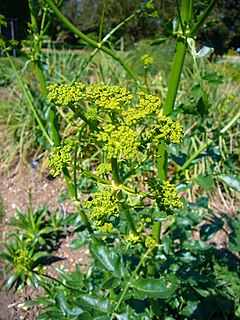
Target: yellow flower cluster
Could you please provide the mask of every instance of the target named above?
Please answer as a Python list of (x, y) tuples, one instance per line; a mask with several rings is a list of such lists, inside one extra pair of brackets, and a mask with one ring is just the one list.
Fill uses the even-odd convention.
[(103, 150), (107, 152), (107, 158), (115, 158), (120, 159), (125, 158), (126, 160), (130, 160), (135, 157), (138, 151), (138, 147), (140, 146), (140, 142), (138, 140), (138, 134), (126, 125), (117, 126), (110, 124), (107, 125), (105, 125), (102, 132), (98, 133), (97, 140), (105, 142)]
[(104, 110), (113, 111), (119, 111), (127, 107), (131, 102), (133, 98), (132, 94), (125, 88), (121, 88), (120, 86), (114, 85), (116, 86), (100, 85), (92, 85), (92, 86), (86, 88), (86, 99), (90, 102), (94, 103), (100, 107)]
[(161, 210), (171, 214), (173, 209), (180, 209), (183, 207), (183, 203), (179, 200), (175, 186), (173, 185), (168, 181), (164, 181), (160, 182), (155, 179), (150, 179), (148, 180), (148, 184), (150, 187), (150, 191), (153, 192), (157, 204), (160, 209)]
[(56, 105), (67, 106), (72, 105), (76, 105), (78, 104), (80, 100), (84, 100), (86, 97), (84, 90), (85, 90), (85, 85), (79, 82), (73, 85), (65, 84), (60, 85), (56, 84), (48, 86), (48, 100), (56, 104)]
[(89, 215), (89, 219), (92, 220), (96, 227), (101, 231), (107, 233), (107, 232), (111, 232), (113, 226), (109, 219), (112, 217), (117, 217), (119, 216), (118, 207), (118, 200), (114, 198), (113, 194), (112, 194), (111, 190), (102, 190), (95, 193), (94, 196), (93, 200), (87, 201), (85, 205), (86, 209), (90, 209)]
[(140, 59), (140, 60), (144, 65), (145, 68), (149, 65), (153, 64), (153, 57), (152, 57), (147, 54), (143, 55), (142, 55)]
[(156, 113), (160, 111), (160, 109), (162, 102), (160, 98), (149, 94), (145, 94), (144, 92), (140, 92), (138, 93), (139, 103), (135, 107), (131, 107), (124, 111), (122, 112), (123, 116), (125, 116), (126, 124), (130, 126), (140, 122), (150, 115), (154, 113)]
[(180, 144), (183, 141), (184, 133), (183, 127), (179, 122), (175, 121), (168, 117), (159, 115), (161, 116), (158, 116), (158, 124), (152, 129), (148, 132), (147, 137), (154, 140), (163, 140), (168, 144), (172, 143), (176, 144)]
[(100, 176), (104, 174), (106, 174), (112, 171), (111, 164), (109, 163), (103, 163), (97, 166), (99, 167), (96, 168), (96, 172), (98, 176)]
[(29, 257), (29, 253), (27, 249), (19, 249), (15, 252), (14, 261), (14, 265), (15, 265), (17, 270), (19, 273), (25, 271), (27, 271), (31, 269), (31, 265), (33, 264), (33, 259)]
[(72, 152), (72, 145), (71, 141), (67, 140), (65, 145), (53, 148), (53, 149), (48, 161), (48, 165), (53, 168), (50, 172), (53, 176), (57, 176), (61, 174), (63, 167), (65, 167), (71, 163), (72, 159), (71, 150)]

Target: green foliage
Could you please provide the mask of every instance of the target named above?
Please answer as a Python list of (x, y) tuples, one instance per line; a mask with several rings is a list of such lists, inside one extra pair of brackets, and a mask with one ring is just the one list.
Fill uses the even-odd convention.
[(5, 275), (7, 278), (4, 289), (9, 290), (14, 286), (16, 290), (22, 289), (26, 284), (35, 286), (37, 287), (45, 274), (44, 266), (50, 263), (52, 258), (50, 252), (53, 247), (57, 242), (60, 235), (66, 234), (66, 229), (64, 220), (57, 211), (53, 215), (49, 213), (46, 207), (33, 209), (29, 205), (27, 216), (18, 209), (17, 210), (17, 218), (12, 217), (10, 221), (9, 225), (14, 228), (10, 233), (8, 239), (4, 244), (5, 250), (0, 250), (0, 258), (7, 261), (7, 265), (5, 271)]
[(6, 250), (0, 252), (0, 258), (6, 260), (8, 264), (5, 270), (5, 275), (8, 277), (5, 284), (5, 289), (10, 290), (15, 284), (15, 289), (19, 290), (23, 288), (26, 284), (30, 284), (37, 287), (40, 280), (43, 266), (42, 263), (43, 259), (50, 255), (45, 251), (40, 251), (35, 248), (35, 243), (26, 242), (22, 234), (17, 232), (12, 235), (13, 239), (9, 242), (4, 244)]
[[(239, 219), (230, 219), (224, 212), (217, 215), (209, 208), (208, 197), (214, 188), (239, 191), (238, 172), (233, 161), (235, 154), (231, 154), (230, 162), (225, 155), (231, 153), (226, 146), (227, 136), (235, 137), (240, 113), (230, 109), (228, 102), (232, 100), (227, 89), (217, 98), (223, 79), (222, 75), (208, 65), (201, 66), (201, 59), (211, 53), (213, 49), (205, 47), (196, 51), (195, 35), (207, 18), (215, 2), (211, 1), (204, 12), (198, 5), (194, 9), (191, 2), (183, 0), (177, 10), (178, 19), (173, 18), (166, 26), (166, 41), (170, 39), (177, 41), (173, 64), (167, 89), (162, 71), (168, 71), (166, 60), (162, 62), (163, 69), (159, 71), (159, 59), (158, 47), (146, 48), (144, 44), (135, 53), (128, 56), (137, 71), (131, 70), (124, 59), (113, 50), (110, 37), (129, 21), (139, 14), (149, 18), (154, 12), (153, 1), (143, 4), (102, 40), (104, 18), (107, 11), (103, 8), (99, 30), (98, 42), (82, 33), (58, 10), (59, 3), (47, 0), (39, 4), (41, 23), (38, 27), (35, 2), (31, 2), (31, 38), (32, 50), (28, 57), (32, 62), (41, 88), (42, 96), (39, 111), (33, 103), (35, 95), (25, 85), (6, 50), (7, 56), (14, 70), (29, 106), (42, 133), (40, 138), (45, 146), (53, 148), (48, 161), (54, 176), (64, 175), (81, 221), (74, 216), (64, 220), (58, 212), (51, 216), (46, 209), (33, 211), (30, 206), (27, 216), (17, 211), (18, 218), (11, 219), (11, 225), (15, 227), (10, 243), (5, 243), (6, 251), (1, 252), (1, 257), (9, 262), (7, 289), (15, 285), (19, 288), (28, 283), (42, 286), (46, 294), (25, 305), (42, 304), (42, 311), (38, 319), (209, 319), (238, 319), (240, 311), (239, 290)], [(58, 71), (54, 72), (51, 57), (47, 57), (45, 67), (40, 45), (48, 26), (46, 22), (53, 12), (73, 32), (95, 49), (75, 73), (63, 77)], [(70, 247), (75, 250), (87, 245), (90, 253), (89, 266), (76, 265), (76, 270), (69, 272), (57, 269), (58, 278), (49, 277), (43, 272), (44, 259), (49, 257), (49, 250), (57, 240), (60, 233), (67, 232), (62, 225), (71, 223), (77, 235)], [(124, 77), (105, 57), (106, 65), (93, 59), (100, 49), (125, 69)], [(226, 251), (219, 250), (213, 242), (215, 236), (225, 232), (227, 239)], [(92, 80), (80, 82), (78, 77), (92, 76), (91, 70), (94, 66), (98, 84), (92, 84)], [(178, 191), (188, 191), (188, 200), (179, 199)], [(125, 82), (126, 74), (134, 81), (134, 87)], [(160, 45), (164, 38), (158, 37), (152, 44)], [(53, 84), (49, 75), (54, 75), (58, 83)], [(182, 74), (186, 54), (189, 60)], [(114, 80), (105, 72), (111, 69)], [(169, 42), (161, 52), (168, 51)], [(171, 162), (171, 172), (167, 167)]]

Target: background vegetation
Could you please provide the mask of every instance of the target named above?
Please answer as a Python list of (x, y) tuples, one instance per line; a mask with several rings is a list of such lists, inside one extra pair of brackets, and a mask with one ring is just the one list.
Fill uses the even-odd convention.
[[(237, 49), (240, 45), (240, 4), (239, 0), (226, 0), (218, 2), (212, 11), (205, 26), (198, 35), (199, 42), (214, 47), (216, 53), (221, 55), (232, 48)], [(136, 18), (116, 32), (111, 40), (113, 44), (120, 45), (119, 41), (122, 37), (126, 48), (143, 39), (155, 37), (169, 32), (167, 23), (174, 14), (176, 7), (176, 0), (165, 0), (163, 1), (153, 1), (158, 17), (157, 19), (153, 17), (143, 16)], [(67, 0), (62, 2), (61, 11), (73, 24), (83, 32), (97, 38), (99, 34), (99, 22), (101, 17), (104, 4), (103, 0)], [(18, 28), (17, 30), (18, 38), (22, 40), (29, 38), (28, 27), (30, 20), (30, 14), (28, 4), (28, 0), (0, 0), (1, 13), (7, 18), (13, 18), (18, 19)], [(138, 0), (117, 1), (109, 0), (106, 9), (103, 26), (103, 34), (106, 34), (138, 8), (139, 2)], [(64, 35), (69, 35), (67, 41), (73, 46), (78, 44), (78, 39), (58, 20), (54, 18), (52, 23), (48, 30), (48, 35), (53, 41)], [(210, 0), (196, 1), (195, 9), (201, 12), (202, 8), (211, 1)]]

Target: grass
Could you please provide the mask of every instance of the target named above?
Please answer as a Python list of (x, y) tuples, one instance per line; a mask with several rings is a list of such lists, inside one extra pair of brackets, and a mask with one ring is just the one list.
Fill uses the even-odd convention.
[[(26, 103), (17, 82), (12, 75), (12, 71), (6, 59), (2, 58), (0, 62), (1, 69), (0, 74), (1, 83), (0, 90), (5, 94), (1, 94), (0, 103), (1, 110), (0, 119), (0, 125), (3, 131), (1, 142), (5, 151), (1, 156), (1, 161), (6, 165), (10, 164), (17, 157), (26, 158), (30, 149), (32, 154), (37, 150), (39, 144), (44, 149), (44, 141), (31, 112)], [(211, 63), (206, 60), (200, 64), (200, 72), (204, 74), (216, 72), (222, 74), (224, 82), (220, 85), (205, 86), (211, 105), (208, 112), (204, 115), (194, 115), (181, 113), (180, 117), (182, 122), (186, 124), (186, 129), (195, 125), (195, 129), (190, 132), (189, 138), (185, 142), (184, 152), (191, 152), (198, 147), (200, 141), (206, 141), (207, 137), (206, 133), (224, 126), (235, 114), (238, 106), (240, 88), (239, 73), (240, 65), (239, 60), (226, 60), (215, 63)], [(139, 90), (123, 69), (109, 57), (99, 51), (92, 59), (88, 59), (92, 51), (88, 50), (71, 51), (63, 50), (56, 51), (52, 50), (44, 51), (45, 67), (44, 71), (47, 83), (69, 83), (74, 80), (81, 81), (87, 84), (97, 83), (114, 84), (131, 87), (131, 90)], [(120, 52), (130, 66), (138, 75), (144, 84), (144, 68), (140, 59), (142, 55), (147, 54), (154, 58), (153, 63), (149, 68), (147, 79), (152, 94), (157, 94), (165, 98), (168, 79), (174, 49), (174, 45), (170, 42), (161, 46), (150, 46), (150, 41), (143, 41), (127, 52)], [(26, 59), (20, 57), (14, 60), (18, 70), (22, 76), (30, 90), (40, 116), (43, 122), (47, 124), (47, 105), (42, 98), (39, 86), (31, 63), (27, 63)], [(194, 104), (191, 93), (192, 88), (196, 82), (195, 70), (193, 70), (191, 58), (188, 54), (181, 82), (177, 103), (178, 108), (185, 104)], [(231, 155), (235, 154), (238, 147), (236, 136), (238, 127), (234, 126), (219, 142), (223, 162)], [(204, 165), (200, 162), (195, 170), (195, 174), (204, 171)], [(199, 132), (201, 125), (206, 131)], [(220, 163), (221, 169), (223, 169), (222, 163)]]

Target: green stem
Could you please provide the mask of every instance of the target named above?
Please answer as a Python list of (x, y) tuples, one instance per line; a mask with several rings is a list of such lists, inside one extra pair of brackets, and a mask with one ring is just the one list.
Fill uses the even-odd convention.
[(188, 36), (191, 37), (193, 37), (203, 24), (206, 19), (209, 15), (212, 10), (216, 4), (218, 0), (212, 0), (206, 9), (199, 17), (197, 21), (193, 26)]
[(189, 159), (185, 162), (183, 166), (178, 169), (178, 172), (185, 171), (183, 170), (187, 169), (194, 159), (196, 159), (199, 154), (203, 151), (210, 145), (226, 132), (231, 126), (237, 122), (240, 117), (240, 110), (235, 117), (222, 129), (217, 137), (214, 138), (210, 140), (200, 147)]
[[(46, 34), (53, 20), (54, 16), (53, 14), (48, 20), (44, 28), (41, 33), (42, 36)], [(57, 5), (58, 8), (60, 8), (62, 4), (64, 1), (65, 0), (60, 0)], [(47, 12), (47, 7), (46, 10)]]
[[(163, 108), (163, 115), (169, 115), (173, 110), (179, 86), (181, 76), (186, 53), (187, 47), (187, 39), (186, 34), (188, 31), (192, 21), (193, 4), (192, 0), (182, 0), (181, 4), (181, 8), (179, 11), (179, 21), (180, 19), (179, 33), (177, 38), (177, 42), (169, 81), (168, 85), (168, 89), (165, 102)], [(162, 180), (166, 180), (167, 178), (168, 157), (163, 140), (159, 146), (158, 169), (158, 177)], [(152, 232), (155, 239), (159, 244), (160, 241), (161, 223), (159, 222), (154, 225)]]
[[(132, 231), (134, 236), (137, 236), (138, 234), (137, 229), (136, 231), (135, 225), (129, 210), (125, 202), (124, 200), (124, 202), (120, 202), (119, 206), (121, 210), (123, 210), (125, 214), (127, 220), (129, 224), (129, 226)], [(111, 161), (112, 168), (112, 172), (114, 183), (116, 187), (121, 187), (122, 182), (120, 177), (119, 174), (119, 168), (118, 161), (116, 158), (112, 158)], [(117, 192), (117, 197), (119, 200), (123, 200), (124, 198), (124, 196), (122, 190), (119, 190), (118, 194)]]
[(88, 59), (85, 61), (81, 67), (81, 69), (71, 82), (70, 85), (74, 84), (74, 83), (79, 77), (82, 73), (86, 67), (92, 60), (94, 57), (98, 52), (103, 44), (117, 31), (124, 25), (135, 17), (140, 14), (140, 11), (137, 11), (124, 20), (108, 33), (103, 39), (100, 43), (100, 45), (96, 48), (93, 51), (90, 55)]
[(98, 43), (89, 37), (84, 34), (77, 28), (62, 14), (51, 0), (46, 0), (46, 1), (51, 8), (59, 19), (73, 32), (77, 35), (87, 43), (93, 47), (98, 48), (107, 54), (111, 56), (114, 60), (118, 61), (133, 80), (137, 83), (138, 83), (138, 78), (136, 75), (130, 68), (115, 52), (101, 44), (102, 43)]
[(90, 234), (94, 234), (92, 233), (94, 232), (86, 214), (85, 213), (82, 209), (78, 200), (76, 197), (75, 187), (74, 186), (71, 180), (71, 178), (68, 170), (66, 169), (68, 168), (63, 168), (63, 173), (68, 186), (69, 191), (74, 202), (77, 208), (78, 212), (80, 215), (82, 220), (86, 226)]
[(34, 40), (33, 41), (34, 51), (34, 55), (33, 60), (36, 72), (42, 92), (44, 98), (47, 98), (47, 92), (45, 80), (42, 70), (42, 67), (40, 59), (41, 49), (41, 38), (39, 32), (38, 24), (37, 19), (36, 7), (35, 0), (28, 0), (29, 5), (31, 22), (32, 26), (33, 36)]
[(161, 222), (157, 222), (153, 225), (152, 230), (152, 234), (154, 238), (158, 245), (159, 244), (161, 243), (161, 232), (162, 222), (160, 221)]
[(104, 0), (102, 12), (101, 17), (99, 29), (99, 42), (101, 42), (102, 38), (103, 30), (103, 26), (104, 18), (106, 10), (107, 4), (107, 0)]
[(149, 248), (146, 252), (142, 257), (133, 273), (122, 293), (115, 308), (111, 317), (110, 320), (113, 320), (115, 316), (115, 314), (120, 306), (128, 289), (132, 282), (132, 281), (138, 272), (143, 263), (148, 256), (149, 253), (152, 249)]
[(88, 177), (93, 179), (103, 184), (107, 185), (111, 185), (111, 182), (108, 180), (100, 177), (96, 175), (91, 172), (86, 170), (82, 170), (81, 173), (86, 176), (88, 176)]
[(14, 64), (8, 52), (6, 52), (7, 57), (13, 70), (20, 85), (22, 89), (26, 99), (30, 107), (31, 111), (32, 111), (37, 122), (43, 134), (44, 135), (51, 146), (54, 144), (53, 142), (47, 133), (37, 112), (32, 101), (29, 93), (25, 87), (25, 85)]
[[(41, 54), (42, 40), (42, 36), (46, 14), (46, 9), (43, 14), (40, 32), (39, 31), (37, 19), (36, 6), (36, 1), (34, 0), (28, 0), (29, 5), (32, 28), (34, 40), (33, 44), (34, 54), (33, 61), (38, 80), (41, 88), (42, 93), (44, 98), (47, 99), (47, 93), (48, 95), (46, 83), (44, 76), (42, 67), (42, 63), (40, 59)], [(52, 107), (50, 107), (49, 110), (48, 114), (50, 126), (51, 131), (53, 140), (55, 146), (59, 146), (61, 140), (59, 132), (57, 123), (56, 114)]]
[(173, 61), (172, 69), (168, 86), (168, 89), (165, 103), (163, 107), (163, 115), (167, 115), (171, 113), (174, 107), (174, 105), (179, 85), (182, 71), (185, 58), (186, 50), (186, 44), (184, 40), (181, 36), (179, 36), (177, 41), (176, 48)]

